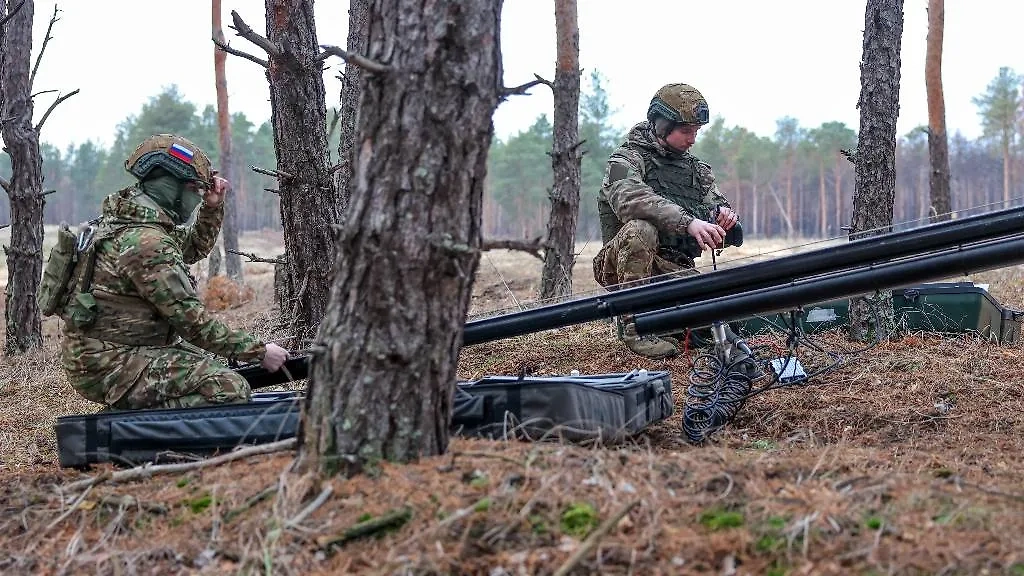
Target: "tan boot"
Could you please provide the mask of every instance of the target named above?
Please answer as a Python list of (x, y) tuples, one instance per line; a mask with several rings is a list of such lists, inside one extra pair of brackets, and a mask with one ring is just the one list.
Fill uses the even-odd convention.
[(619, 339), (634, 353), (652, 359), (661, 359), (676, 356), (679, 352), (677, 347), (678, 341), (673, 338), (663, 338), (655, 336), (639, 336), (636, 331), (636, 327), (631, 318), (616, 319)]

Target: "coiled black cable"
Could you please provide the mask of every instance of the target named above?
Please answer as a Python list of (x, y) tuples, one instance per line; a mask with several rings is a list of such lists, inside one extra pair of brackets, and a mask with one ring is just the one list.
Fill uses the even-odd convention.
[(725, 365), (721, 359), (713, 354), (701, 354), (696, 357), (689, 378), (689, 384), (686, 390), (686, 403), (683, 410), (682, 427), (685, 435), (690, 442), (696, 444), (703, 442), (706, 438), (729, 423), (743, 406), (751, 390), (753, 382), (747, 372), (743, 370), (742, 363), (753, 360), (742, 360)]

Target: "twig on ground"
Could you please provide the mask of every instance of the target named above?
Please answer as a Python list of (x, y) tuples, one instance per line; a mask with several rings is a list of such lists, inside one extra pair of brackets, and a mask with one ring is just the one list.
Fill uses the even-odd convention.
[(37, 538), (42, 536), (47, 533), (51, 529), (62, 522), (78, 509), (80, 505), (88, 494), (92, 491), (94, 485), (89, 485), (69, 506), (62, 514), (52, 521), (36, 535)]
[(324, 549), (343, 544), (350, 541), (375, 534), (385, 530), (402, 526), (412, 517), (412, 508), (404, 507), (378, 517), (358, 523), (347, 529), (342, 534), (331, 536), (323, 536), (316, 539), (318, 546)]
[[(294, 448), (296, 444), (296, 438), (290, 438), (280, 441), (252, 446), (212, 458), (194, 462), (159, 465), (147, 465), (106, 474), (105, 482), (122, 482), (146, 478), (160, 474), (168, 474), (206, 468), (257, 455), (269, 454)], [(102, 476), (75, 481), (65, 486), (64, 490), (68, 492), (84, 488), (99, 483)]]
[(223, 518), (223, 523), (228, 523), (234, 520), (234, 518), (243, 513), (264, 500), (278, 492), (277, 484), (275, 483), (248, 499), (241, 505), (226, 512)]
[(467, 451), (457, 451), (451, 453), (451, 465), (454, 465), (456, 458), (462, 456), (469, 457), (490, 458), (500, 460), (525, 467), (525, 462), (521, 461), (499, 454), (494, 454), (485, 452)]
[(289, 528), (297, 526), (325, 502), (329, 497), (333, 490), (332, 484), (328, 484), (315, 499), (305, 508), (294, 517), (285, 523), (285, 527)]
[(636, 499), (626, 504), (613, 515), (600, 524), (586, 539), (581, 545), (555, 572), (553, 576), (566, 576), (587, 555), (591, 552), (605, 535), (613, 528), (618, 525), (619, 521), (635, 507), (640, 504), (640, 500)]

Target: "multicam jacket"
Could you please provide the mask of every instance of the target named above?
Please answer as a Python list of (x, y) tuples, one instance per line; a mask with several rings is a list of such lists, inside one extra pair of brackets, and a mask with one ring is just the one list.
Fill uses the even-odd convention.
[[(95, 321), (80, 327), (66, 321), (63, 356), (70, 374), (93, 374), (102, 379), (104, 364), (139, 346), (171, 346), (180, 343), (179, 337), (191, 344), (224, 357), (246, 360), (260, 359), (265, 353), (265, 344), (245, 331), (232, 329), (207, 313), (196, 291), (187, 267), (206, 256), (215, 244), (223, 219), (223, 204), (212, 208), (202, 204), (192, 225), (175, 226), (168, 215), (134, 186), (107, 197), (103, 202), (103, 223), (97, 235), (95, 261), (90, 289), (96, 305)], [(108, 390), (104, 394), (109, 402), (118, 396), (118, 391)]]
[[(729, 206), (727, 199), (720, 193), (709, 165), (688, 153), (678, 154), (667, 149), (658, 143), (647, 121), (638, 124), (631, 129), (624, 143), (613, 152), (608, 161), (606, 172), (598, 198), (598, 206), (601, 223), (603, 240), (606, 244), (626, 222), (636, 219), (648, 221), (659, 230), (659, 254), (673, 261), (686, 257), (685, 253), (689, 250), (687, 228), (694, 218), (709, 220), (711, 211), (718, 205)], [(699, 249), (688, 257), (694, 257), (700, 254)]]

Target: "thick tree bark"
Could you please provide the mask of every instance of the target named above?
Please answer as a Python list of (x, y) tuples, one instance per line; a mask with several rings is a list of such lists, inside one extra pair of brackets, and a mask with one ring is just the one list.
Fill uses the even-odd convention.
[(267, 74), (270, 85), (271, 117), (279, 173), (280, 207), (291, 287), (295, 290), (290, 296), (290, 308), (281, 311), (290, 323), (291, 347), (299, 347), (313, 337), (326, 310), (330, 284), (330, 273), (333, 261), (334, 229), (340, 220), (338, 196), (329, 169), (326, 127), (327, 117), (320, 51), (315, 30), (313, 0), (266, 0), (267, 38), (278, 52), (270, 54)]
[[(339, 166), (335, 173), (335, 183), (339, 198), (341, 216), (345, 214), (349, 203), (353, 161), (355, 153), (354, 146), (361, 90), (360, 82), (364, 73), (361, 67), (347, 62), (344, 71), (340, 96), (339, 127), (340, 138), (338, 152)], [(353, 54), (365, 54), (367, 46), (369, 0), (349, 0), (349, 23), (346, 50)]]
[[(903, 23), (903, 0), (867, 0), (861, 74), (861, 91), (859, 100), (860, 122), (856, 159), (854, 204), (850, 239), (887, 232), (892, 224), (896, 174), (895, 170), (896, 126), (899, 108), (900, 54)], [(852, 298), (850, 302), (850, 338), (862, 341), (873, 335), (882, 340), (889, 339), (895, 328), (891, 291), (882, 291), (870, 296)]]
[(407, 461), (444, 452), (447, 448), (457, 361), (474, 275), (479, 261), (480, 229), (486, 160), (493, 133), (491, 117), (498, 103), (502, 77), (499, 36), (501, 0), (440, 0), (427, 4), (413, 0), (376, 0), (369, 9), (368, 57), (392, 70), (363, 76), (351, 201), (339, 237), (329, 309), (317, 337), (300, 440), (301, 462), (327, 474), (355, 474), (381, 460)]
[(925, 80), (927, 93), (929, 124), (928, 141), (929, 145), (930, 175), (930, 197), (933, 214), (932, 222), (951, 219), (951, 200), (948, 140), (946, 130), (944, 100), (941, 69), (944, 27), (944, 0), (929, 0), (928, 9), (928, 25)]
[[(236, 181), (233, 159), (231, 135), (231, 124), (228, 101), (227, 84), (225, 68), (227, 54), (214, 46), (215, 83), (216, 87), (218, 133), (219, 137), (221, 175), (234, 185)], [(225, 215), (221, 235), (224, 252), (225, 270), (229, 278), (238, 282), (243, 281), (242, 261), (239, 255), (229, 251), (238, 251), (238, 216), (239, 204), (236, 193), (229, 193), (225, 199)], [(223, 43), (225, 41), (221, 21), (221, 0), (212, 0), (212, 32), (215, 39)]]
[(30, 80), (34, 0), (27, 0), (20, 10), (7, 22), (2, 43), (2, 62), (0, 70), (0, 114), (4, 144), (12, 164), (12, 178), (5, 184), (10, 203), (11, 227), (11, 244), (5, 248), (8, 279), (5, 296), (6, 326), (5, 353), (18, 354), (42, 345), (41, 318), (36, 299), (43, 263), (43, 214), (44, 204), (42, 166), (38, 133), (33, 124), (32, 88)]
[(556, 68), (554, 84), (553, 148), (552, 152), (553, 184), (550, 194), (551, 208), (548, 220), (540, 292), (540, 299), (565, 297), (572, 294), (572, 271), (575, 255), (575, 240), (579, 207), (581, 176), (581, 155), (579, 151), (579, 98), (580, 94), (579, 37), (576, 0), (555, 0), (556, 42)]

